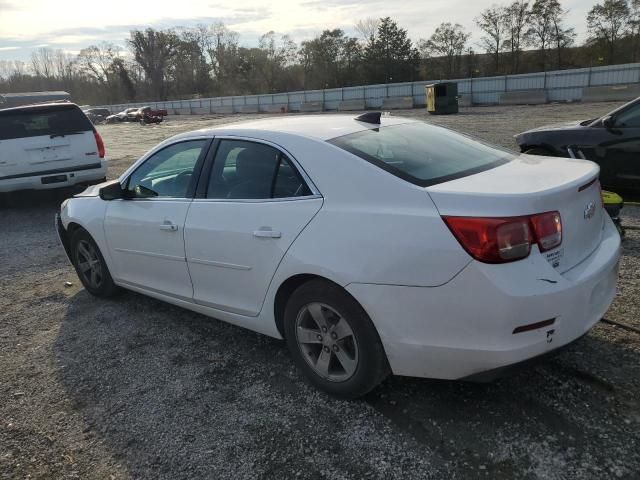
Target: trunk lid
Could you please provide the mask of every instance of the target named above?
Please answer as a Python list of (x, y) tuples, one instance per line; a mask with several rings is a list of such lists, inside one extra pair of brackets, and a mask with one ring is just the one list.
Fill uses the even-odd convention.
[(598, 178), (599, 168), (595, 163), (579, 160), (522, 155), (507, 164), (473, 175), (429, 187), (426, 190), (442, 215), (454, 216), (497, 217), (520, 216), (555, 211), (561, 212), (563, 243), (557, 248), (541, 254), (560, 272), (564, 272), (576, 265), (593, 252), (600, 243), (605, 212), (602, 206)]

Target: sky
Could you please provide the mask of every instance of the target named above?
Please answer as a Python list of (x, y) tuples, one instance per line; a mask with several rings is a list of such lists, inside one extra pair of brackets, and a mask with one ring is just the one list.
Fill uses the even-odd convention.
[[(35, 49), (45, 46), (74, 53), (89, 45), (107, 41), (123, 47), (131, 29), (182, 27), (221, 22), (239, 33), (241, 45), (256, 46), (259, 36), (271, 30), (279, 34), (289, 34), (296, 43), (313, 37), (325, 29), (340, 28), (355, 36), (354, 24), (362, 18), (390, 16), (406, 29), (413, 40), (428, 38), (441, 22), (459, 23), (472, 33), (470, 45), (476, 49), (481, 35), (474, 23), (474, 18), (484, 9), (496, 3), (506, 4), (506, 0), (300, 0), (274, 0), (270, 1), (248, 0), (108, 0), (97, 1), (76, 0), (0, 0), (0, 60), (28, 60)], [(597, 0), (563, 0), (563, 5), (569, 12), (566, 23), (575, 27), (581, 42), (586, 36), (586, 14)]]

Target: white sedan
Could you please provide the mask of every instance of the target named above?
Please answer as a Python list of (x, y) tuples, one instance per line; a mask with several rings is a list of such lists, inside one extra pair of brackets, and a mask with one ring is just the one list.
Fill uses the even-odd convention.
[(109, 296), (122, 287), (287, 341), (294, 361), (315, 385), (337, 396), (357, 397), (373, 389), (389, 374), (446, 379), (487, 379), (509, 367), (565, 346), (586, 333), (605, 314), (615, 295), (621, 238), (602, 207), (597, 165), (589, 161), (517, 155), (439, 127), (417, 121), (369, 113), (359, 117), (340, 115), (291, 116), (200, 130), (175, 136), (157, 146), (129, 168), (118, 180), (93, 187), (63, 203), (57, 225), (63, 245), (85, 288), (95, 296)]

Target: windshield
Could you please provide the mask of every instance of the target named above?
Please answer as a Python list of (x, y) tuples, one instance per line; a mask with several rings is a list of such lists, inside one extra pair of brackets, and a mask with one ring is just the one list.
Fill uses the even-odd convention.
[(362, 131), (333, 139), (329, 142), (372, 163), (385, 170), (416, 185), (428, 186), (481, 172), (501, 165), (515, 158), (514, 154), (498, 147), (492, 146), (453, 131), (421, 122), (413, 122)]

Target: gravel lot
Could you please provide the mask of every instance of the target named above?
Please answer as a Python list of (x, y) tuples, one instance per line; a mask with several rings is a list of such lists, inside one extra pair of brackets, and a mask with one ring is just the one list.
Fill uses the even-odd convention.
[[(495, 479), (640, 478), (640, 335), (602, 323), (564, 353), (514, 376), (487, 385), (393, 377), (362, 401), (337, 401), (309, 387), (292, 365), (284, 343), (129, 292), (109, 301), (92, 298), (85, 292), (58, 245), (53, 227), (53, 215), (68, 192), (14, 195), (0, 215), (0, 478), (311, 478), (490, 478)], [(594, 117), (612, 108), (613, 104), (570, 104), (529, 107), (481, 107), (464, 110), (458, 115), (428, 119), (514, 149), (513, 135), (530, 127), (563, 120)], [(161, 126), (113, 125), (100, 127), (111, 162), (110, 178), (119, 175), (131, 162), (159, 141), (179, 132), (259, 115), (227, 117), (172, 117)], [(624, 243), (618, 297), (606, 317), (640, 327), (640, 231), (630, 231)], [(640, 226), (640, 207), (625, 206), (625, 224)], [(428, 118), (422, 109), (396, 113)]]

